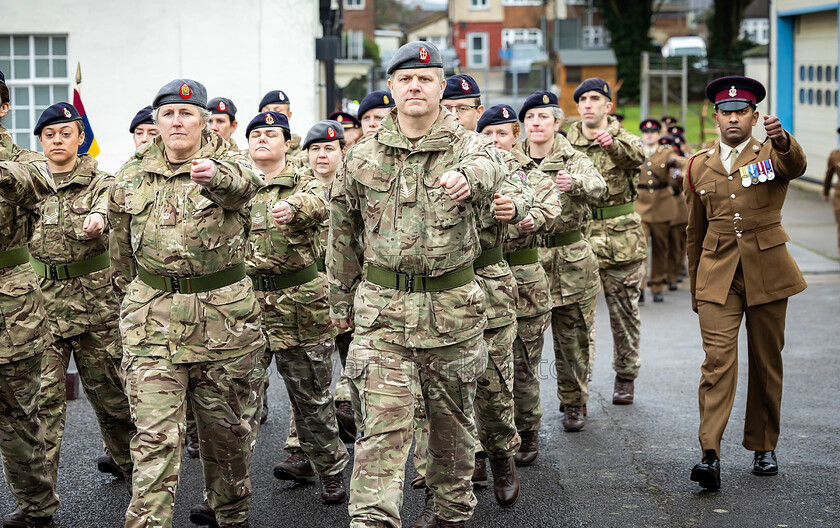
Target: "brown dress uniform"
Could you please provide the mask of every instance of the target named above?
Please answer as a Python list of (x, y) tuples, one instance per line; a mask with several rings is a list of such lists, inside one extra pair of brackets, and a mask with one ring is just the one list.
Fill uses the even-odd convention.
[[(709, 149), (698, 152), (689, 163), (686, 194), (689, 213), (687, 243), (691, 291), (697, 300), (700, 328), (706, 357), (701, 369), (699, 392), (700, 427), (699, 438), (703, 451), (712, 450), (719, 456), (721, 439), (733, 406), (737, 379), (737, 349), (740, 324), (745, 314), (748, 338), (749, 376), (743, 447), (755, 451), (771, 451), (775, 449), (779, 433), (782, 380), (782, 355), (787, 298), (806, 289), (805, 281), (785, 244), (790, 239), (781, 224), (781, 212), (789, 181), (802, 175), (806, 166), (805, 154), (791, 135), (787, 152), (777, 151), (769, 141), (761, 143), (751, 137), (729, 171), (724, 168), (719, 152), (719, 140)], [(775, 178), (745, 186), (738, 168), (768, 159), (772, 162)]]
[[(840, 150), (833, 150), (829, 156), (827, 169), (823, 187), (823, 196), (828, 197), (833, 177), (836, 172), (840, 178)], [(836, 220), (838, 224), (838, 249), (840, 252), (840, 192), (839, 194), (836, 188), (833, 197), (833, 207)]]

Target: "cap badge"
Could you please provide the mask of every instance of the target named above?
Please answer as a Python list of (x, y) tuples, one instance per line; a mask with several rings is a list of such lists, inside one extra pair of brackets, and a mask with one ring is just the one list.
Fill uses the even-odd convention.
[(336, 121), (341, 122), (343, 122), (344, 119), (342, 115), (338, 115), (336, 118)]
[(279, 97), (280, 101), (283, 101), (287, 99), (286, 95), (282, 91), (278, 91), (278, 99)]
[(327, 130), (327, 136), (331, 139), (335, 138), (336, 134), (335, 130), (331, 127), (328, 127)]
[(549, 99), (548, 95), (544, 94), (542, 98), (542, 102), (545, 104), (547, 104), (549, 103)]
[(387, 95), (383, 95), (383, 102), (384, 104), (388, 104), (390, 103), (389, 99)]
[(608, 85), (605, 83), (603, 87), (603, 91), (606, 92), (608, 91)]
[(222, 112), (224, 112), (226, 109), (227, 108), (224, 102), (219, 102), (218, 105), (218, 110)]
[(470, 88), (469, 84), (466, 79), (461, 78), (461, 88), (465, 93), (469, 93), (470, 92)]
[(730, 97), (736, 97), (737, 93), (737, 91), (733, 84), (730, 89), (728, 93)]
[(430, 59), (428, 51), (424, 48), (420, 46), (419, 53), (419, 60), (424, 63), (428, 63)]
[(269, 125), (273, 125), (275, 121), (272, 115), (270, 114), (266, 114), (264, 119), (265, 123)]
[(503, 107), (502, 110), (502, 115), (505, 119), (509, 118), (509, 113), (507, 109)]
[(180, 94), (180, 96), (184, 99), (189, 99), (191, 96), (191, 90), (189, 86), (185, 83), (182, 83), (179, 90)]
[(64, 115), (68, 118), (71, 118), (72, 116), (71, 112), (66, 108), (64, 108), (63, 111)]

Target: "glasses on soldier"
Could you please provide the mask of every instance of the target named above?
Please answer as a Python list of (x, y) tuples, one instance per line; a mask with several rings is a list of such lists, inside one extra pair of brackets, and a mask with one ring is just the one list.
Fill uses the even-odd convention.
[(444, 105), (444, 109), (445, 108), (450, 112), (454, 114), (466, 113), (469, 109), (477, 109), (479, 105), (462, 105), (454, 106)]

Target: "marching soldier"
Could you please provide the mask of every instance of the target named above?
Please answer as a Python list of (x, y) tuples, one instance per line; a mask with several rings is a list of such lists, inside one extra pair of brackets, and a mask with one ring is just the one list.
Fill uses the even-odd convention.
[[(561, 214), (546, 230), (540, 251), (540, 262), (547, 275), (551, 300), (551, 323), (554, 345), (558, 397), (561, 402), (564, 430), (576, 433), (584, 428), (588, 388), (594, 356), (594, 328), (595, 306), (599, 286), (597, 261), (589, 241), (582, 235), (582, 229), (590, 215), (590, 208), (605, 192), (606, 184), (589, 159), (571, 146), (567, 139), (555, 132), (562, 126), (564, 117), (556, 96), (552, 92), (538, 91), (526, 98), (518, 117), (525, 127), (527, 139), (514, 147), (514, 151), (531, 160), (557, 184), (561, 205)], [(523, 441), (515, 462), (520, 465), (531, 465), (539, 454), (538, 433), (543, 415), (539, 392), (538, 368), (542, 355), (545, 320), (536, 316), (521, 328), (514, 346), (516, 366), (515, 396), (517, 400), (517, 426)]]
[(632, 404), (634, 400), (634, 383), (640, 368), (639, 346), (641, 321), (638, 306), (643, 281), (647, 246), (639, 215), (635, 211), (633, 203), (638, 196), (639, 167), (644, 161), (644, 153), (639, 138), (620, 126), (616, 120), (607, 115), (612, 107), (612, 92), (607, 82), (598, 78), (589, 78), (579, 85), (573, 96), (582, 119), (571, 126), (567, 138), (574, 148), (588, 156), (607, 183), (607, 193), (594, 204), (588, 236), (598, 260), (600, 278), (609, 311), (614, 344), (613, 367), (616, 373), (612, 404)]
[[(0, 450), (6, 483), (17, 505), (16, 509), (3, 517), (3, 525), (27, 528), (54, 528), (53, 514), (60, 504), (47, 466), (43, 431), (37, 415), (42, 355), (53, 340), (48, 325), (43, 324), (47, 317), (41, 292), (29, 261), (27, 246), (31, 232), (27, 227), (37, 220), (37, 204), (56, 190), (42, 155), (15, 146), (8, 130), (0, 124), (0, 216), (3, 220), (0, 224), (0, 310), (4, 315), (13, 313), (14, 317), (1, 317), (4, 339), (0, 351), (0, 412), (4, 425), (0, 431)], [(10, 93), (0, 70), (0, 120), (8, 114), (10, 107)]]
[(487, 323), (483, 296), (472, 265), (480, 250), (476, 209), (491, 201), (505, 174), (488, 140), (459, 126), (453, 116), (439, 105), (445, 84), (441, 53), (428, 42), (413, 42), (400, 47), (386, 70), (397, 107), (381, 123), (377, 133), (350, 150), (333, 184), (331, 195), (330, 233), (326, 264), (331, 283), (331, 312), (335, 324), (346, 329), (352, 317), (356, 326), (345, 369), (360, 400), (362, 436), (357, 440), (349, 507), (352, 527), (399, 525), (404, 467), (411, 441), (415, 398), (422, 392), (430, 427), (427, 485), (433, 490), (436, 521), (442, 527), (463, 527), (476, 503), (471, 480), (474, 471), (475, 431), (473, 406), (478, 378), (486, 371), (487, 353), (482, 335)]
[(362, 130), (360, 121), (354, 116), (346, 112), (334, 112), (328, 116), (328, 120), (332, 120), (337, 122), (342, 126), (344, 133), (344, 141), (346, 148), (350, 148), (356, 144), (362, 137)]
[(374, 135), (380, 123), (390, 112), (395, 105), (390, 91), (384, 90), (371, 92), (364, 97), (358, 108), (357, 117), (361, 124), (364, 137)]
[[(646, 159), (642, 165), (638, 197), (635, 203), (635, 209), (641, 218), (646, 239), (650, 241), (651, 266), (647, 283), (651, 290), (654, 302), (663, 302), (662, 292), (667, 281), (669, 249), (669, 235), (671, 224), (677, 217), (677, 209), (671, 183), (671, 174), (677, 163), (677, 159), (672, 148), (659, 144), (661, 125), (656, 119), (645, 119), (640, 126)], [(644, 301), (644, 282), (643, 280), (640, 302)]]
[(33, 235), (29, 243), (31, 263), (44, 296), (49, 327), (56, 339), (42, 357), (39, 417), (44, 429), (48, 467), (52, 481), (56, 482), (66, 415), (66, 372), (72, 354), (75, 358), (84, 391), (96, 415), (107, 454), (97, 460), (98, 468), (130, 483), (132, 466), (129, 443), (136, 431), (132, 422), (120, 372), (122, 349), (119, 337), (119, 298), (111, 286), (107, 215), (108, 211), (108, 192), (113, 176), (98, 170), (96, 161), (88, 154), (76, 155), (84, 140), (84, 125), (78, 111), (70, 103), (57, 103), (47, 108), (40, 117), (34, 131), (46, 156), (57, 190), (39, 204), (40, 216), (33, 226)]
[(152, 110), (151, 106), (146, 106), (137, 112), (130, 125), (129, 131), (132, 135), (135, 145), (136, 150), (145, 144), (150, 142), (159, 135), (159, 130), (152, 117)]
[(765, 97), (765, 88), (756, 80), (744, 77), (724, 77), (713, 81), (705, 88), (706, 97), (715, 104), (715, 119), (720, 128), (720, 139), (710, 149), (698, 151), (690, 160), (685, 178), (689, 216), (687, 234), (688, 256), (693, 310), (697, 313), (706, 357), (701, 369), (699, 392), (700, 423), (698, 436), (703, 454), (702, 460), (691, 470), (691, 479), (706, 489), (718, 489), (720, 485), (720, 444), (733, 404), (737, 382), (738, 338), (741, 321), (745, 316), (748, 338), (749, 374), (743, 446), (754, 452), (753, 473), (762, 476), (778, 474), (778, 465), (775, 450), (779, 434), (783, 363), (782, 358), (787, 298), (806, 289), (805, 281), (785, 244), (790, 239), (781, 224), (781, 212), (789, 182), (805, 173), (806, 159), (800, 145), (781, 125), (777, 117), (765, 115), (763, 120), (768, 139), (760, 143), (751, 134), (759, 118), (756, 107)]
[[(283, 114), (290, 121), (292, 117), (292, 112), (290, 108), (290, 101), (286, 93), (280, 90), (274, 90), (265, 94), (260, 103), (259, 107), (259, 112), (273, 111)], [(291, 134), (291, 144), (286, 155), (286, 159), (292, 162), (297, 166), (302, 167), (307, 163), (307, 154), (301, 150), (301, 137), (296, 134)]]
[(678, 291), (678, 285), (683, 279), (686, 254), (686, 229), (688, 218), (688, 211), (683, 190), (683, 173), (685, 166), (685, 154), (677, 138), (673, 136), (666, 136), (660, 139), (660, 144), (667, 145), (681, 161), (680, 169), (674, 171), (674, 176), (671, 181), (673, 192), (673, 199), (676, 203), (676, 216), (670, 221), (668, 243), (668, 253), (666, 275), (669, 291)]
[(126, 514), (125, 528), (170, 527), (184, 442), (186, 399), (190, 398), (197, 421), (207, 500), (222, 527), (247, 528), (251, 457), (258, 425), (254, 416), (261, 403), (264, 369), (260, 366), (265, 346), (260, 320), (260, 310), (244, 265), (249, 203), (263, 183), (242, 158), (231, 157), (221, 136), (205, 129), (208, 116), (205, 86), (190, 79), (175, 79), (160, 89), (152, 104), (161, 135), (119, 170), (109, 193), (109, 219), (112, 227), (111, 262), (115, 286), (124, 294), (120, 319), (126, 392), (138, 432), (132, 440), (133, 496)]
[(208, 128), (219, 134), (224, 139), (229, 143), (229, 148), (237, 153), (240, 150), (231, 136), (237, 128), (238, 124), (236, 117), (237, 108), (232, 100), (220, 97), (212, 99), (208, 102), (208, 109), (211, 115), (208, 119)]
[[(840, 150), (833, 150), (830, 154), (828, 160), (828, 165), (825, 176), (823, 187), (823, 200), (828, 201), (834, 174), (840, 175)], [(839, 187), (835, 187), (833, 199), (833, 205), (835, 217), (838, 227), (838, 249), (840, 252), (840, 192), (837, 191)], [(836, 130), (840, 135), (840, 127)]]

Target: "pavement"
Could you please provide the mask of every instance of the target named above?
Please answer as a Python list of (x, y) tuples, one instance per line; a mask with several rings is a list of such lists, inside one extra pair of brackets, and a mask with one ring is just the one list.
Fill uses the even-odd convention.
[[(690, 468), (699, 460), (697, 390), (703, 353), (695, 314), (691, 312), (686, 282), (678, 292), (666, 292), (665, 302), (642, 306), (641, 373), (636, 385), (636, 403), (631, 406), (612, 406), (613, 374), (610, 363), (611, 338), (606, 307), (601, 296), (596, 315), (596, 357), (585, 431), (577, 433), (563, 433), (556, 394), (553, 357), (549, 335), (540, 371), (544, 419), (540, 435), (541, 453), (534, 466), (519, 469), (523, 488), (517, 506), (504, 511), (495, 504), (491, 488), (477, 492), (478, 506), (468, 526), (486, 528), (575, 527), (807, 527), (840, 526), (840, 441), (840, 383), (840, 345), (836, 330), (840, 315), (840, 257), (837, 252), (837, 233), (831, 208), (808, 184), (791, 186), (782, 220), (792, 240), (788, 245), (806, 277), (808, 290), (790, 299), (786, 328), (785, 379), (780, 442), (777, 451), (781, 470), (777, 477), (758, 477), (751, 474), (752, 453), (740, 446), (745, 404), (747, 364), (745, 336), (742, 331), (738, 392), (722, 446), (722, 489), (708, 493), (689, 480)], [(272, 415), (259, 434), (252, 470), (251, 526), (255, 528), (298, 527), (347, 527), (349, 522), (346, 505), (322, 506), (317, 485), (295, 485), (274, 479), (271, 468), (288, 456), (281, 450), (288, 430), (288, 400), (278, 374), (273, 370), (269, 396)], [(95, 470), (94, 458), (102, 452), (95, 417), (84, 398), (68, 402), (68, 421), (64, 439), (58, 485), (62, 503), (56, 515), (57, 525), (66, 528), (120, 528), (129, 498), (126, 486)], [(202, 478), (199, 460), (184, 459), (173, 527), (187, 528), (189, 507), (201, 500)], [(407, 527), (423, 508), (423, 491), (406, 489), (402, 514)], [(14, 503), (6, 487), (0, 485), (0, 512), (12, 511)], [(405, 481), (416, 475), (409, 461)], [(344, 476), (349, 485), (349, 468)]]

